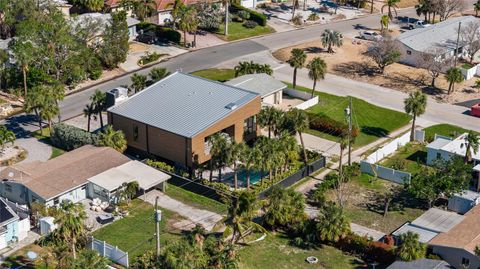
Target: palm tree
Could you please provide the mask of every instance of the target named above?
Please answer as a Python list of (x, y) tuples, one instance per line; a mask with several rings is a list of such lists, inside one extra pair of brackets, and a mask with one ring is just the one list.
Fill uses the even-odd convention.
[(229, 208), (227, 216), (224, 221), (226, 227), (222, 237), (226, 238), (231, 237), (231, 243), (237, 243), (241, 240), (244, 241), (245, 237), (255, 231), (260, 232), (266, 232), (266, 230), (260, 225), (256, 223), (252, 220), (255, 216), (255, 212), (258, 210), (257, 199), (256, 195), (253, 192), (243, 191), (239, 193), (238, 198), (232, 198)]
[(409, 231), (407, 233), (401, 234), (399, 240), (401, 243), (397, 250), (397, 255), (401, 260), (406, 261), (410, 261), (418, 259), (425, 257), (426, 251), (426, 245), (420, 242), (419, 241), (419, 234)]
[(251, 148), (248, 146), (242, 146), (242, 151), (240, 155), (240, 160), (244, 170), (245, 168), (246, 177), (246, 181), (247, 189), (250, 189), (250, 179), (251, 171), (255, 166), (255, 165), (260, 158), (261, 157), (261, 153), (258, 148)]
[(383, 33), (384, 29), (387, 29), (388, 30), (389, 25), (390, 21), (390, 17), (387, 15), (382, 15), (380, 22), (381, 24), (381, 30)]
[(103, 146), (110, 147), (122, 153), (126, 150), (127, 146), (127, 142), (125, 138), (125, 136), (123, 132), (119, 130), (115, 131), (111, 125), (108, 125), (98, 135), (98, 141), (99, 145)]
[(299, 0), (293, 0), (292, 5), (292, 16), (291, 20), (293, 21), (293, 20), (295, 16), (295, 12), (296, 10), (299, 6)]
[(294, 70), (293, 73), (293, 86), (294, 90), (296, 87), (297, 68), (303, 68), (305, 64), (307, 56), (303, 50), (298, 48), (296, 48), (291, 50), (291, 55), (288, 61), (287, 61)]
[(297, 142), (295, 138), (291, 135), (287, 133), (283, 133), (280, 135), (279, 142), (279, 146), (284, 155), (284, 166), (283, 170), (286, 171), (289, 169), (289, 165), (297, 160), (298, 160), (299, 154), (299, 150)]
[(451, 67), (453, 68), (448, 69), (445, 75), (446, 80), (449, 82), (449, 86), (447, 94), (449, 95), (450, 93), (454, 91), (454, 84), (463, 82), (464, 78), (462, 74), (460, 69), (455, 67)]
[(124, 183), (122, 185), (123, 189), (122, 193), (122, 197), (123, 195), (127, 201), (128, 205), (137, 193), (139, 188), (139, 184), (138, 181), (130, 181), (132, 182)]
[(107, 258), (102, 256), (97, 252), (93, 250), (87, 249), (80, 251), (78, 258), (75, 260), (73, 262), (69, 267), (69, 268), (74, 269), (86, 269), (84, 268), (93, 269), (103, 269), (108, 268), (108, 266), (110, 262)]
[(339, 207), (332, 203), (328, 203), (321, 211), (321, 214), (318, 218), (317, 226), (316, 228), (317, 232), (317, 236), (321, 241), (336, 242), (341, 239), (348, 235), (350, 231), (350, 223), (348, 219), (344, 214), (341, 207)]
[(417, 116), (419, 116), (425, 113), (426, 108), (427, 104), (427, 96), (423, 93), (420, 91), (414, 91), (416, 92), (411, 92), (408, 97), (404, 100), (404, 107), (405, 111), (407, 114), (411, 114), (413, 118), (411, 132), (410, 137), (410, 141), (414, 141), (414, 132), (416, 120)]
[(221, 180), (222, 176), (222, 170), (225, 166), (228, 161), (228, 149), (230, 142), (228, 138), (227, 140), (227, 135), (222, 133), (216, 133), (210, 137), (209, 142), (211, 146), (210, 151), (210, 167), (211, 181), (212, 179), (212, 173), (213, 167), (219, 170), (218, 179)]
[(30, 65), (34, 60), (34, 48), (32, 43), (28, 41), (26, 42), (19, 41), (15, 41), (12, 46), (12, 50), (19, 65), (22, 71), (23, 76), (24, 92), (24, 97), (26, 97), (28, 92), (27, 85), (27, 73)]
[[(339, 166), (339, 180), (343, 180), (343, 160), (344, 152), (348, 145), (348, 140), (346, 136), (342, 135), (340, 138), (339, 145), (340, 149)], [(342, 199), (338, 199), (339, 201), (340, 206), (344, 207), (343, 206)]]
[(84, 117), (87, 117), (87, 132), (90, 132), (91, 120), (92, 114), (94, 114), (94, 108), (91, 104), (87, 104), (83, 110)]
[(315, 57), (307, 66), (309, 70), (308, 74), (309, 78), (313, 80), (313, 86), (311, 94), (312, 99), (313, 99), (316, 86), (317, 80), (322, 79), (322, 81), (325, 77), (327, 70), (327, 66), (325, 61), (319, 57)]
[[(262, 172), (263, 171), (269, 171), (269, 180), (272, 181), (273, 179), (273, 170), (275, 165), (274, 160), (274, 156), (275, 152), (274, 147), (274, 142), (273, 140), (263, 136), (261, 136), (256, 140), (254, 148), (258, 148), (258, 149), (261, 153), (261, 161), (256, 164), (260, 166)], [(263, 175), (261, 179), (261, 184), (263, 184)]]
[(90, 106), (92, 107), (93, 111), (97, 116), (100, 120), (100, 124), (102, 129), (104, 127), (102, 113), (106, 108), (106, 93), (103, 92), (97, 89), (94, 93), (90, 98), (91, 104)]
[(271, 136), (272, 130), (275, 134), (277, 128), (280, 123), (283, 113), (284, 112), (272, 106), (266, 106), (268, 107), (263, 107), (257, 117), (257, 122), (261, 128), (263, 128), (267, 127), (268, 129), (268, 137), (271, 138)]
[(480, 147), (480, 135), (470, 130), (465, 138), (465, 146), (466, 150), (465, 157), (465, 163), (466, 163), (472, 160), (472, 153), (475, 154), (477, 153)]
[(223, 0), (222, 3), (224, 5), (225, 13), (224, 17), (225, 22), (224, 27), (224, 35), (227, 36), (228, 36), (229, 33), (228, 32), (229, 13), (229, 8), (230, 0)]
[(478, 14), (480, 10), (480, 1), (478, 1), (474, 4), (475, 16), (478, 16)]
[(169, 75), (171, 73), (165, 68), (155, 67), (150, 70), (149, 75), (153, 83), (157, 82)]
[(0, 146), (2, 149), (2, 155), (6, 143), (11, 143), (13, 146), (13, 144), (16, 139), (16, 137), (13, 131), (8, 130), (5, 126), (0, 126)]
[(43, 99), (42, 87), (44, 86), (36, 86), (30, 90), (26, 96), (23, 108), (26, 113), (29, 113), (34, 112), (37, 118), (40, 131), (41, 135), (43, 135), (42, 120), (40, 116), (39, 112), (43, 106), (43, 102), (44, 98)]
[(383, 14), (386, 7), (388, 10), (388, 17), (391, 19), (393, 19), (393, 15), (392, 11), (395, 12), (395, 16), (397, 16), (397, 10), (398, 6), (396, 5), (401, 1), (399, 0), (387, 0), (385, 4), (385, 5), (382, 6), (381, 11)]
[(65, 243), (70, 244), (70, 250), (72, 251), (73, 259), (76, 259), (76, 247), (79, 237), (84, 236), (86, 231), (85, 222), (87, 216), (81, 203), (74, 203), (68, 200), (64, 200), (61, 204), (60, 208), (61, 212), (55, 220), (55, 224), (59, 227), (54, 231)]
[(302, 133), (309, 128), (309, 122), (307, 113), (303, 110), (297, 109), (298, 108), (294, 108), (289, 111), (288, 111), (287, 115), (289, 119), (289, 121), (292, 125), (292, 129), (297, 133), (298, 133), (301, 143), (303, 151), (303, 156), (305, 164), (309, 163), (308, 162), (308, 158), (303, 138)]
[(184, 39), (184, 46), (186, 46), (187, 42), (186, 36), (187, 32), (191, 32), (194, 31), (196, 32), (198, 25), (198, 21), (196, 11), (192, 6), (182, 6), (179, 11), (178, 16), (179, 20), (177, 25), (179, 30), (183, 31)]
[(321, 42), (324, 47), (328, 47), (327, 50), (328, 53), (334, 53), (333, 46), (340, 47), (343, 45), (343, 38), (342, 34), (337, 31), (327, 29), (322, 33), (321, 38)]
[(157, 5), (155, 0), (123, 0), (121, 3), (122, 6), (132, 9), (132, 10), (135, 15), (139, 20), (144, 21), (144, 19), (153, 15), (157, 10)]
[(241, 158), (241, 156), (245, 151), (244, 147), (248, 147), (243, 143), (237, 143), (234, 139), (229, 146), (228, 149), (228, 164), (232, 166), (233, 166), (234, 180), (234, 187), (236, 191), (238, 187), (238, 163)]
[(245, 61), (243, 62), (239, 62), (234, 68), (235, 73), (235, 77), (248, 74), (265, 73), (269, 75), (273, 75), (273, 70), (270, 65), (266, 64), (259, 64), (252, 61), (249, 62)]
[(137, 93), (144, 89), (147, 85), (147, 78), (146, 76), (135, 73), (131, 76), (131, 79), (132, 83), (130, 88), (134, 90), (135, 93)]
[(46, 95), (43, 97), (42, 104), (42, 108), (39, 113), (41, 119), (48, 121), (48, 125), (50, 133), (52, 133), (52, 129), (53, 121), (54, 118), (59, 115), (60, 111), (57, 102), (57, 100), (50, 95)]

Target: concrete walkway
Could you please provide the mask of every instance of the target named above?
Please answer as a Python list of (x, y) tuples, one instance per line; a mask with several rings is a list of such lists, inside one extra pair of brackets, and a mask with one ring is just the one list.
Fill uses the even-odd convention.
[(155, 204), (155, 199), (158, 195), (159, 199), (159, 206), (161, 207), (177, 213), (182, 216), (186, 218), (186, 220), (178, 222), (173, 225), (174, 227), (179, 229), (186, 230), (193, 228), (197, 224), (201, 224), (207, 231), (211, 231), (217, 223), (223, 219), (223, 217), (216, 213), (192, 207), (174, 199), (173, 199), (164, 193), (158, 190), (152, 190), (145, 195), (145, 198), (142, 194), (139, 198), (153, 205)]

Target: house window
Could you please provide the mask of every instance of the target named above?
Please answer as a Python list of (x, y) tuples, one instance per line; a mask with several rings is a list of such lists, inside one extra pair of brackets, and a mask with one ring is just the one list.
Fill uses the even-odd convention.
[(436, 153), (436, 157), (437, 159), (441, 159), (441, 153)]
[(53, 201), (54, 205), (58, 205), (59, 203), (59, 199), (57, 196), (56, 199), (55, 197)]
[(244, 122), (244, 135), (249, 135), (255, 133), (256, 133), (256, 116), (254, 116), (247, 118)]
[(11, 194), (12, 190), (12, 186), (8, 184), (5, 184), (5, 190), (6, 192), (10, 192)]
[(406, 51), (407, 55), (412, 55), (412, 51), (408, 50)]
[(139, 129), (137, 125), (134, 125), (133, 128), (133, 139), (134, 141), (138, 141), (139, 135)]
[(462, 258), (462, 264), (464, 267), (468, 267), (469, 265), (469, 259), (465, 258)]

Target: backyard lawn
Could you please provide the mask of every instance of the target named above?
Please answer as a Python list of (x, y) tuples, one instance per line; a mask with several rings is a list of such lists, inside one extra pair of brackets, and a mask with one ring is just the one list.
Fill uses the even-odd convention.
[(256, 36), (263, 35), (275, 32), (275, 30), (267, 25), (268, 26), (261, 26), (259, 25), (252, 29), (244, 27), (242, 22), (229, 22), (228, 27), (228, 32), (229, 32), (228, 36), (224, 36), (224, 28), (225, 27), (221, 26), (217, 33), (220, 38), (228, 41), (232, 41)]
[[(348, 193), (347, 204), (344, 210), (346, 214), (353, 223), (359, 224), (388, 234), (403, 224), (408, 221), (412, 221), (425, 212), (422, 203), (404, 191), (401, 185), (380, 179), (376, 179), (366, 174), (361, 174), (360, 176), (352, 178), (348, 186)], [(398, 191), (389, 206), (389, 210), (386, 217), (383, 216), (385, 194), (393, 189)], [(335, 201), (335, 196), (334, 191), (330, 190), (327, 194), (330, 200)]]
[(458, 126), (446, 124), (437, 124), (439, 125), (434, 125), (424, 129), (425, 133), (425, 139), (428, 143), (434, 140), (435, 134), (446, 136), (453, 138), (455, 138), (460, 135), (464, 133), (470, 131), (468, 130)]
[(426, 164), (427, 151), (424, 144), (418, 143), (409, 143), (404, 146), (400, 148), (393, 154), (385, 158), (380, 164), (384, 166), (414, 174), (424, 171), (429, 168)]
[(228, 209), (227, 205), (201, 195), (194, 193), (171, 184), (168, 184), (166, 194), (170, 197), (193, 207), (194, 207), (214, 212), (220, 214), (226, 214)]
[(196, 71), (190, 74), (197, 76), (208, 79), (223, 82), (227, 81), (235, 77), (235, 71), (232, 69), (221, 69), (213, 68), (211, 69), (207, 69)]
[[(353, 112), (353, 124), (359, 128), (360, 134), (355, 140), (354, 149), (368, 144), (382, 137), (386, 136), (397, 129), (409, 123), (410, 119), (410, 115), (373, 105), (358, 98), (352, 98)], [(343, 97), (320, 92), (315, 92), (319, 97), (319, 103), (307, 111), (317, 114), (323, 114), (337, 121), (345, 122), (345, 109), (348, 105), (349, 100), (348, 97)], [(330, 140), (338, 141), (340, 137), (329, 135), (329, 134), (309, 129), (308, 133)], [(297, 86), (297, 90), (312, 92), (308, 88)], [(292, 84), (288, 84), (290, 88)]]
[[(93, 235), (96, 239), (103, 240), (112, 245), (117, 246), (122, 250), (129, 252), (129, 260), (133, 261), (135, 257), (140, 256), (148, 250), (155, 249), (155, 240), (154, 235), (155, 231), (154, 214), (154, 210), (152, 205), (139, 199), (136, 199), (132, 201), (130, 214), (126, 217), (104, 227), (94, 232)], [(165, 245), (166, 242), (179, 239), (181, 231), (179, 231), (172, 226), (173, 223), (182, 220), (180, 216), (168, 210), (162, 209), (161, 234), (161, 244)]]
[[(239, 252), (239, 269), (254, 269), (258, 268), (267, 269), (283, 269), (296, 268), (301, 269), (314, 268), (345, 269), (359, 268), (363, 263), (361, 260), (343, 253), (338, 249), (328, 246), (323, 246), (316, 249), (310, 249), (306, 250), (288, 244), (290, 240), (279, 233), (269, 233), (263, 241), (256, 242), (242, 248)], [(316, 256), (319, 260), (319, 265), (313, 265), (309, 264), (304, 260), (309, 256)]]
[(51, 146), (52, 150), (52, 152), (50, 158), (51, 159), (59, 156), (63, 154), (64, 152), (63, 150), (55, 147), (51, 145), (50, 136), (50, 132), (48, 128), (44, 128), (43, 130), (43, 134), (41, 134), (40, 130), (38, 130), (32, 133), (32, 136), (41, 141)]

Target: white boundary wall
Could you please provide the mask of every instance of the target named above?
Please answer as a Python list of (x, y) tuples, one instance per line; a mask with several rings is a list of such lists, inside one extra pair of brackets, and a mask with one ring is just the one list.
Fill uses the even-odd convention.
[(295, 108), (303, 110), (305, 110), (311, 107), (316, 105), (319, 101), (319, 97), (317, 96), (311, 97), (311, 93), (304, 92), (293, 89), (288, 89), (288, 88), (283, 90), (284, 94), (306, 101), (302, 103), (295, 106)]
[(319, 101), (319, 97), (317, 96), (315, 96), (315, 97), (304, 102), (296, 106), (295, 107), (295, 108), (303, 110), (305, 110), (313, 106), (317, 105)]
[(368, 156), (365, 160), (369, 163), (374, 164), (380, 161), (387, 156), (395, 152), (396, 150), (410, 142), (410, 132), (408, 132), (403, 135), (402, 136), (395, 139), (376, 151)]
[(128, 252), (121, 251), (117, 246), (113, 246), (103, 241), (96, 239), (93, 237), (91, 237), (91, 243), (90, 245), (91, 249), (97, 251), (101, 256), (109, 258), (110, 260), (127, 268), (129, 267), (129, 259)]

